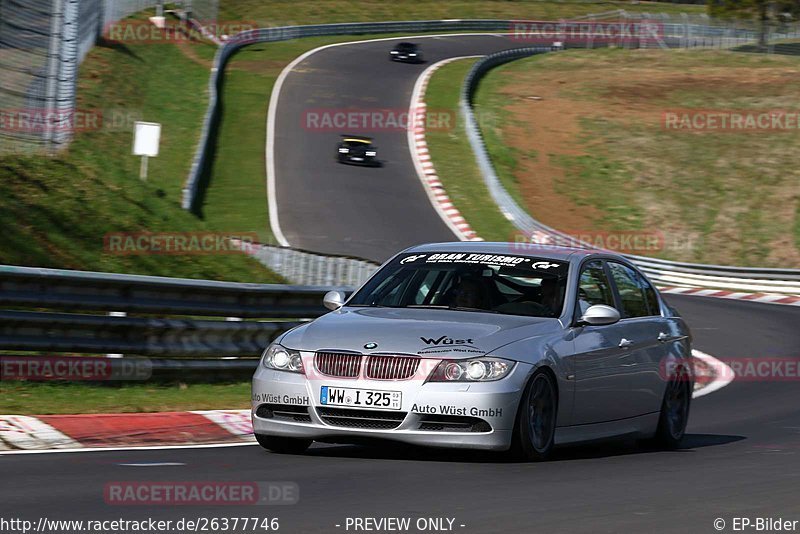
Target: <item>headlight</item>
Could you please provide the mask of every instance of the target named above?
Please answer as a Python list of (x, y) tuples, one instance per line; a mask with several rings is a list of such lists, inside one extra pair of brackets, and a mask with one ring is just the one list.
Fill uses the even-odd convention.
[(267, 368), (299, 373), (303, 373), (304, 370), (301, 356), (299, 352), (290, 350), (274, 342), (265, 350), (262, 356), (262, 365)]
[(347, 148), (339, 148), (338, 151), (340, 153), (348, 153), (349, 151), (349, 149)]
[(398, 51), (394, 50), (393, 51), (392, 49), (391, 54), (395, 55), (399, 53)]
[(370, 156), (372, 157), (376, 156), (376, 151), (367, 151), (365, 152), (366, 156)]
[(418, 55), (415, 53), (410, 53), (408, 54), (410, 57), (414, 57)]
[(479, 382), (499, 380), (506, 376), (514, 366), (515, 362), (498, 358), (480, 358), (469, 360), (443, 360), (434, 370), (429, 378), (429, 382)]

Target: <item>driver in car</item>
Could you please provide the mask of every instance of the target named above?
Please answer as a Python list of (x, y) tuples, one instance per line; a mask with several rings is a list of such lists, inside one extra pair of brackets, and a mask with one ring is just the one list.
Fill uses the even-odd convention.
[(459, 285), (455, 288), (451, 302), (451, 306), (461, 308), (484, 309), (488, 309), (489, 301), (488, 291), (481, 279), (473, 277), (462, 277)]

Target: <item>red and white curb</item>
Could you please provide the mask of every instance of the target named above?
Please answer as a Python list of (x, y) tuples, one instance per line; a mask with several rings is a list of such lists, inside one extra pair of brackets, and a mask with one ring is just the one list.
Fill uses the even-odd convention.
[(453, 61), (481, 56), (466, 56), (446, 59), (429, 66), (417, 79), (412, 95), (409, 113), (408, 144), (418, 176), (434, 208), (442, 219), (461, 241), (482, 241), (452, 202), (437, 174), (430, 157), (426, 141), (425, 128), (427, 117), (427, 105), (425, 101), (425, 92), (432, 74), (442, 66)]
[(757, 293), (737, 292), (725, 290), (696, 288), (692, 287), (677, 287), (670, 286), (666, 287), (659, 287), (660, 293), (700, 296), (765, 303), (774, 304), (781, 304), (793, 306), (800, 306), (800, 297), (791, 295), (764, 293)]
[(155, 446), (178, 446), (227, 443), (254, 443), (253, 431), (249, 410), (213, 410), (209, 411), (112, 414), (61, 415), (39, 416), (0, 415), (0, 452), (18, 450), (26, 451), (47, 449), (64, 450), (104, 448), (125, 448)]

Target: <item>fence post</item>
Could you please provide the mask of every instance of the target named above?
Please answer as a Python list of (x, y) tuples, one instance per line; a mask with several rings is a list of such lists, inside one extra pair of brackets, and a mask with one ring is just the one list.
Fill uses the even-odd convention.
[[(56, 84), (55, 101), (54, 105), (56, 112), (56, 116), (60, 116), (62, 112), (73, 112), (75, 104), (75, 95), (77, 83), (77, 68), (79, 52), (78, 39), (79, 11), (79, 0), (63, 0), (63, 21), (61, 27), (61, 37), (59, 41), (58, 68), (58, 79)], [(52, 144), (56, 147), (65, 145), (71, 139), (71, 132), (60, 121), (52, 135)]]
[[(50, 32), (50, 38), (47, 63), (47, 77), (44, 106), (46, 108), (48, 116), (55, 116), (55, 108), (57, 100), (57, 88), (59, 61), (61, 45), (61, 35), (64, 21), (63, 4), (64, 0), (53, 0), (52, 5)], [(43, 135), (45, 145), (49, 151), (53, 149), (53, 132), (51, 128), (45, 128)]]

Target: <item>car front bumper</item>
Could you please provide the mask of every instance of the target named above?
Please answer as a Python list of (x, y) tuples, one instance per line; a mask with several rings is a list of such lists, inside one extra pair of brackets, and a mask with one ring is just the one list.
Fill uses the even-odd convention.
[(394, 61), (407, 62), (414, 63), (419, 62), (421, 58), (419, 56), (397, 55), (391, 55), (391, 59)]
[[(518, 363), (508, 376), (499, 381), (482, 383), (424, 383), (414, 380), (389, 381), (360, 379), (343, 379), (320, 377), (312, 379), (300, 374), (270, 370), (259, 366), (252, 383), (252, 417), (255, 434), (337, 442), (354, 442), (367, 439), (384, 439), (425, 446), (495, 450), (507, 450), (510, 444), (520, 398), (529, 374), (530, 365)], [(319, 400), (322, 385), (333, 387), (359, 388), (386, 391), (400, 391), (402, 395), (401, 409), (393, 413), (402, 414), (402, 421), (393, 429), (356, 428), (327, 422), (320, 413), (332, 408), (342, 413), (354, 413), (352, 408), (323, 406)], [(307, 420), (302, 422), (258, 416), (256, 412), (261, 404), (288, 405), (296, 409), (307, 408)], [(473, 431), (432, 430), (429, 421), (443, 417), (454, 419), (486, 422)], [(385, 411), (360, 408), (354, 412), (374, 414), (379, 418)]]
[(354, 165), (369, 166), (379, 166), (379, 161), (374, 157), (364, 157), (359, 160), (355, 160), (350, 156), (339, 157), (339, 162), (342, 163)]

